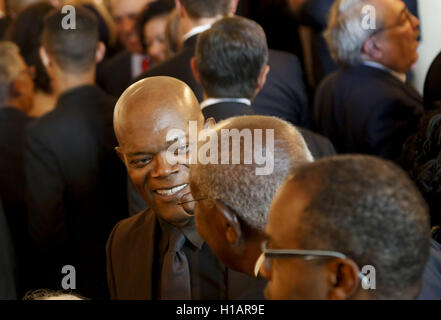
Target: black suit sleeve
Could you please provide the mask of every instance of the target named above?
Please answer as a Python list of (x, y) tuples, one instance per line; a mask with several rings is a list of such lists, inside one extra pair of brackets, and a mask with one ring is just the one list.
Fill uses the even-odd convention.
[(16, 295), (15, 270), (14, 252), (12, 242), (10, 236), (9, 230), (3, 210), (2, 206), (0, 201), (0, 300), (13, 300), (17, 298)]
[(296, 18), (299, 23), (310, 26), (318, 30), (323, 30), (327, 27), (328, 14), (334, 0), (306, 0), (297, 13)]
[(65, 230), (65, 218), (63, 202), (63, 194), (65, 190), (65, 185), (58, 165), (56, 156), (48, 146), (47, 137), (44, 137), (31, 126), (27, 132), (25, 151), (25, 162), (29, 217), (28, 220), (30, 235), (35, 244), (41, 248), (61, 245), (64, 241), (66, 237)]

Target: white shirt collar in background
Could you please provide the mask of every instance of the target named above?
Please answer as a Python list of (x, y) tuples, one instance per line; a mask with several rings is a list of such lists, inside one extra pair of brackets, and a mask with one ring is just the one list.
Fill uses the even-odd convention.
[(406, 82), (406, 74), (397, 72), (390, 69), (379, 63), (372, 61), (363, 61), (362, 65), (373, 67), (379, 69), (384, 70), (388, 72), (399, 80), (404, 83)]
[(249, 99), (243, 98), (211, 98), (204, 100), (200, 105), (202, 110), (207, 107), (212, 105), (221, 103), (230, 102), (240, 103), (245, 104), (249, 106), (251, 106), (251, 102)]
[(185, 41), (193, 36), (203, 32), (211, 28), (211, 24), (207, 24), (209, 25), (204, 25), (192, 28), (190, 31), (183, 36), (183, 41)]

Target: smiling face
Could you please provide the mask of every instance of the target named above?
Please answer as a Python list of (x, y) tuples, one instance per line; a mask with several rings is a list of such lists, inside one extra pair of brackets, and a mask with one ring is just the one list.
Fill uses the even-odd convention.
[[(118, 151), (128, 170), (129, 175), (138, 192), (154, 211), (166, 221), (176, 226), (181, 226), (186, 224), (192, 216), (187, 213), (179, 203), (183, 196), (190, 193), (189, 180), (189, 168), (187, 164), (170, 164), (167, 160), (167, 150), (175, 141), (167, 141), (167, 135), (171, 130), (178, 129), (187, 134), (187, 145), (183, 142), (182, 148), (186, 149), (188, 144), (189, 121), (197, 121), (200, 130), (203, 126), (204, 120), (198, 102), (189, 88), (178, 81), (180, 88), (175, 88), (177, 79), (168, 78), (173, 80), (158, 81), (152, 88), (148, 88), (146, 92), (142, 92), (148, 85), (135, 88), (132, 93), (127, 95), (123, 102), (125, 110), (119, 117), (115, 117), (115, 126), (120, 147)], [(150, 77), (145, 83), (155, 82)]]
[(158, 64), (163, 61), (167, 58), (167, 52), (166, 37), (165, 33), (167, 21), (167, 15), (163, 15), (154, 18), (150, 20), (145, 24), (144, 29), (144, 41), (146, 45), (147, 50), (147, 54), (152, 58), (155, 64)]

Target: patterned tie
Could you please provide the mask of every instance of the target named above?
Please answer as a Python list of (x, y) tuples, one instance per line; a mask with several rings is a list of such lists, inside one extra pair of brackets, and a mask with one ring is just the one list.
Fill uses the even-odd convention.
[(181, 230), (176, 228), (172, 228), (169, 240), (169, 246), (167, 252), (165, 253), (163, 263), (161, 275), (161, 300), (191, 300), (190, 275), (189, 266), (187, 258), (182, 250), (186, 239)]

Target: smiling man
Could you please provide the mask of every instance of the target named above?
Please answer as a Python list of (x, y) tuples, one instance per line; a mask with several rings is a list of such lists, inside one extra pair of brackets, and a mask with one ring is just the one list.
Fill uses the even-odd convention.
[[(172, 130), (185, 132), (188, 136), (190, 121), (196, 121), (198, 130), (204, 129), (205, 122), (198, 102), (190, 88), (179, 80), (168, 77), (152, 77), (138, 82), (127, 89), (117, 103), (114, 116), (114, 128), (119, 143), (118, 154), (127, 167), (129, 175), (139, 193), (148, 204), (150, 208), (128, 219), (123, 220), (115, 226), (107, 244), (108, 280), (112, 299), (176, 299), (181, 300), (196, 299), (222, 299), (240, 297), (241, 288), (245, 288), (247, 283), (233, 280), (234, 274), (222, 265), (197, 233), (191, 209), (180, 203), (191, 198), (189, 184), (189, 168), (187, 164), (170, 164), (167, 160), (167, 153), (170, 146), (176, 143), (176, 139), (168, 135)], [(182, 144), (183, 150), (189, 150), (188, 145)]]

